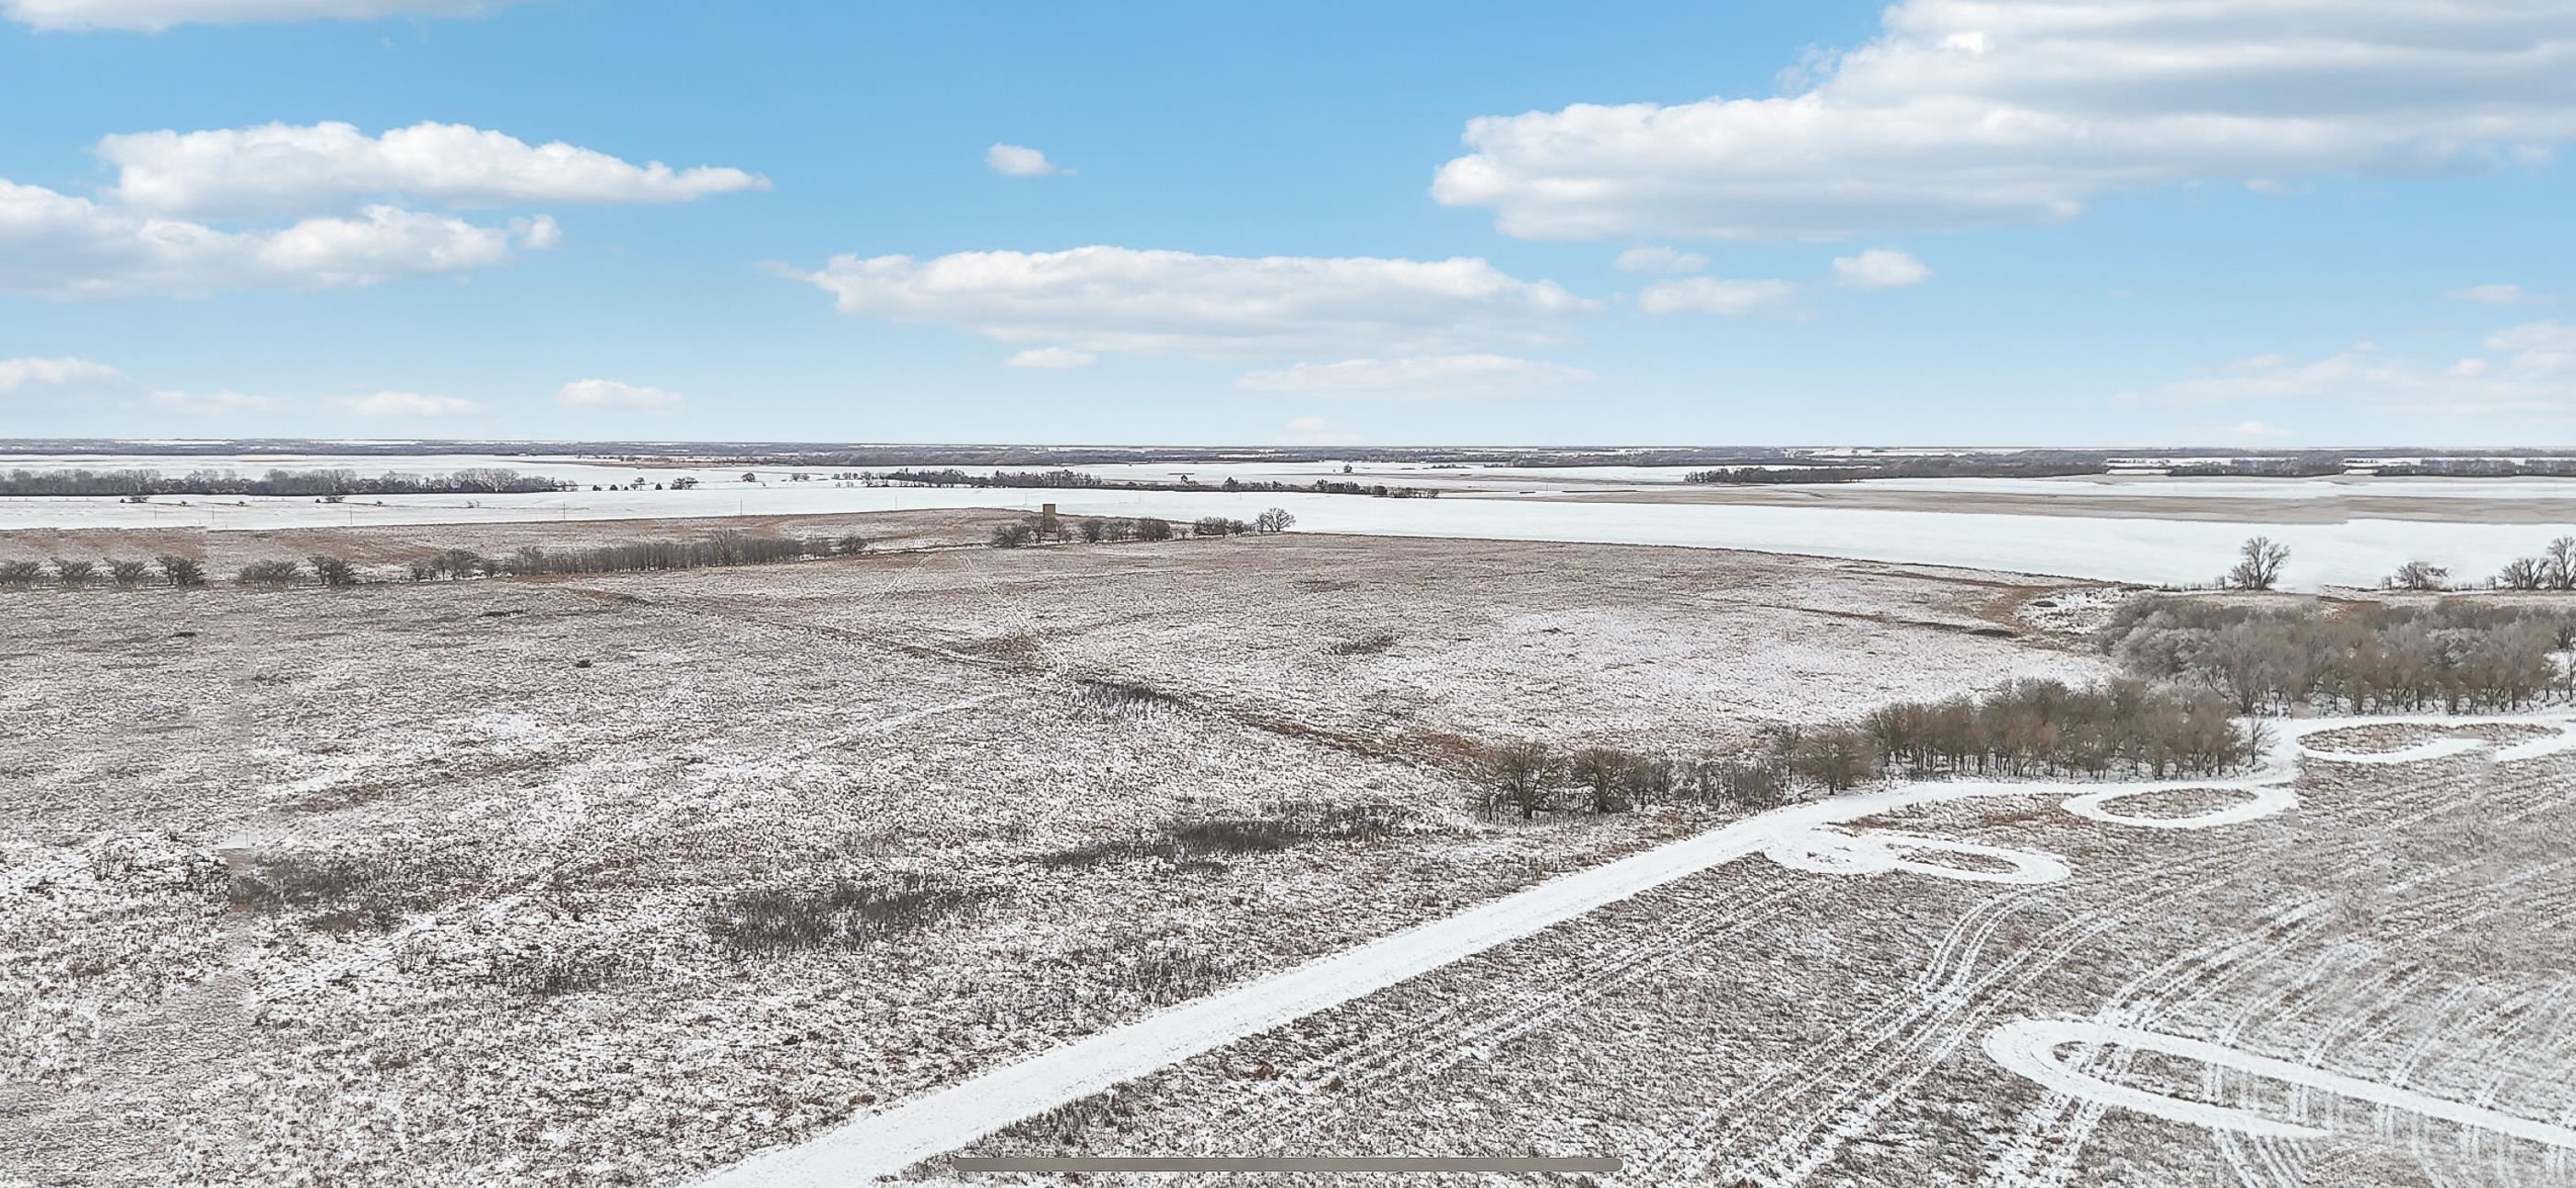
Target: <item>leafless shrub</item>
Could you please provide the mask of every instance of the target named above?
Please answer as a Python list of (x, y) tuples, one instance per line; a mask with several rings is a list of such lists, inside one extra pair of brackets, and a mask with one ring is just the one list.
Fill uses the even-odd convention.
[(327, 932), (391, 929), (408, 915), (450, 900), (456, 889), (484, 878), (484, 868), (470, 860), (396, 850), (367, 853), (280, 852), (259, 856), (230, 876), (226, 900), (235, 909), (265, 913), (288, 910), (316, 911), (304, 921), (308, 927)]
[(1796, 777), (1832, 793), (1840, 793), (1877, 779), (1883, 768), (1882, 753), (1868, 729), (1843, 725), (1776, 733), (1773, 744), (1776, 755)]
[(1306, 802), (1289, 802), (1264, 806), (1263, 815), (1254, 817), (1204, 818), (1169, 821), (1150, 833), (1081, 844), (1041, 856), (1037, 862), (1050, 868), (1087, 867), (1108, 862), (1152, 857), (1183, 867), (1202, 864), (1215, 857), (1278, 852), (1316, 843), (1378, 840), (1403, 831), (1412, 820), (1403, 809), (1383, 804), (1334, 805)]
[(1257, 516), (1253, 523), (1254, 530), (1262, 534), (1274, 534), (1286, 531), (1295, 524), (1295, 517), (1283, 508), (1272, 508), (1264, 511)]
[(1193, 534), (1200, 537), (1219, 537), (1243, 534), (1252, 531), (1252, 526), (1245, 521), (1219, 516), (1211, 516), (1198, 519), (1192, 525)]
[(1703, 802), (1753, 810), (1767, 809), (1789, 802), (1792, 789), (1792, 775), (1785, 761), (1773, 755), (1751, 759), (1737, 758), (1694, 761), (1681, 767), (1677, 773), (1676, 794)]
[(859, 555), (865, 553), (869, 547), (870, 542), (865, 536), (854, 533), (841, 535), (836, 542), (837, 552), (841, 555)]
[(1101, 543), (1108, 538), (1109, 524), (1104, 518), (1090, 517), (1079, 522), (1078, 531), (1082, 540), (1087, 543)]
[(150, 568), (147, 562), (134, 559), (111, 559), (107, 562), (110, 578), (120, 589), (134, 589), (148, 582)]
[(863, 882), (843, 879), (824, 886), (759, 888), (723, 897), (712, 906), (706, 925), (710, 935), (737, 954), (753, 955), (822, 948), (851, 948), (890, 935), (915, 930), (985, 903), (990, 893), (981, 889), (947, 884), (924, 876), (904, 874)]
[(203, 587), (207, 584), (202, 563), (197, 560), (173, 554), (163, 554), (155, 559), (166, 583), (174, 587), (185, 588)]
[(355, 587), (360, 582), (355, 568), (345, 560), (335, 556), (318, 554), (308, 557), (307, 561), (321, 585), (331, 588)]
[(1181, 700), (1144, 682), (1102, 678), (1078, 678), (1074, 683), (1076, 700), (1082, 704), (1097, 708), (1115, 710), (1151, 710), (1181, 706)]
[(1643, 761), (1640, 757), (1616, 748), (1593, 746), (1576, 750), (1567, 762), (1567, 773), (1572, 782), (1583, 787), (1588, 794), (1587, 806), (1596, 814), (1624, 812), (1634, 807), (1626, 778), (1631, 766)]
[(80, 589), (92, 584), (99, 576), (95, 562), (84, 560), (69, 560), (56, 557), (53, 562), (58, 582), (66, 589)]
[(1172, 522), (1156, 517), (1142, 517), (1134, 521), (1134, 533), (1137, 540), (1151, 542), (1167, 541), (1173, 539), (1175, 532)]
[(634, 967), (624, 955), (615, 952), (574, 950), (500, 954), (492, 958), (486, 981), (505, 990), (531, 998), (548, 998), (599, 990), (628, 978)]
[(288, 587), (296, 583), (302, 574), (298, 563), (288, 560), (263, 560), (244, 565), (236, 574), (236, 582), (245, 587), (274, 590)]
[(497, 571), (498, 567), (495, 561), (469, 549), (451, 548), (441, 550), (429, 559), (432, 574), (438, 578), (453, 580), (489, 575)]
[(2453, 597), (2423, 605), (2356, 608), (2334, 616), (2314, 605), (2263, 609), (2218, 605), (2187, 598), (2150, 599), (2122, 608), (2100, 637), (2102, 645), (2138, 676), (2178, 679), (2213, 690), (2240, 713), (2275, 711), (2306, 705), (2365, 713), (2408, 712), (2439, 708), (2455, 712), (2515, 708), (2549, 696), (2562, 674), (2548, 653), (2575, 635), (2564, 610)]
[(1026, 522), (1013, 522), (996, 526), (991, 530), (990, 545), (996, 548), (1017, 548), (1032, 544), (1037, 539), (1034, 527)]
[(1175, 941), (1130, 937), (1110, 946), (1088, 946), (1072, 950), (1064, 956), (1085, 981), (1121, 992), (1156, 1007), (1197, 998), (1229, 981), (1233, 965), (1207, 950)]
[(1382, 653), (1394, 647), (1399, 638), (1391, 633), (1380, 631), (1348, 640), (1340, 641), (1328, 646), (1327, 651), (1339, 655), (1373, 655)]
[(30, 588), (44, 580), (43, 564), (30, 560), (0, 561), (0, 586), (21, 589)]

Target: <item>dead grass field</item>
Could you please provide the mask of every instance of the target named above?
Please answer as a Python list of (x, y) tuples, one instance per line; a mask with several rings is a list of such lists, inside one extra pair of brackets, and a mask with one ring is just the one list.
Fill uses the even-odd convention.
[[(0, 648), (0, 869), (10, 893), (0, 936), (0, 1162), (38, 1183), (664, 1183), (1176, 1001), (1704, 827), (1706, 810), (1495, 822), (1466, 813), (1459, 749), (1509, 737), (1724, 754), (1765, 726), (2030, 675), (2086, 676), (2100, 664), (2016, 615), (2039, 579), (1698, 550), (1291, 536), (1146, 545), (916, 552), (725, 570), (282, 591), (37, 591), (0, 597), (11, 630)], [(883, 539), (971, 529), (855, 518), (849, 528)], [(471, 543), (499, 550), (503, 528), (475, 526)]]

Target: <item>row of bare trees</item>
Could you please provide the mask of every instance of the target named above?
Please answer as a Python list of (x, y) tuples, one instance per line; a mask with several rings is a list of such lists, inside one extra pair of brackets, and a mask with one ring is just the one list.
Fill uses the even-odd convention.
[[(1050, 542), (1065, 542), (1077, 536), (1086, 543), (1171, 540), (1181, 531), (1174, 522), (1154, 517), (1122, 518), (1088, 517), (1070, 525), (1061, 517), (1045, 512), (994, 527), (989, 542), (996, 548), (1015, 548)], [(1213, 516), (1200, 518), (1187, 526), (1190, 536), (1217, 537), (1247, 534), (1273, 534), (1286, 531), (1295, 524), (1295, 517), (1284, 509), (1274, 508), (1262, 512), (1252, 521)]]
[(26, 560), (0, 561), (0, 587), (23, 590), (44, 586), (73, 590), (110, 587), (127, 590), (155, 587), (195, 588), (208, 584), (202, 561), (168, 553), (151, 561), (129, 558), (90, 560), (55, 558), (49, 563)]
[(116, 496), (131, 499), (180, 494), (345, 497), (350, 495), (543, 493), (571, 489), (572, 483), (502, 468), (469, 468), (442, 475), (404, 475), (391, 472), (368, 478), (349, 468), (302, 470), (271, 469), (259, 475), (243, 475), (230, 470), (201, 469), (174, 478), (149, 469), (33, 471), (19, 468), (0, 475), (0, 496)]
[[(2526, 591), (2576, 591), (2576, 536), (2563, 536), (2551, 541), (2540, 555), (2513, 559), (2484, 584), (2487, 588)], [(2411, 591), (2439, 591), (2455, 588), (2449, 568), (2414, 559), (2405, 563), (2381, 581), (2382, 588)]]
[(2576, 647), (2576, 608), (2493, 604), (2449, 598), (2430, 605), (2332, 608), (2317, 604), (2262, 608), (2222, 605), (2186, 598), (2150, 598), (2123, 607), (2101, 634), (2099, 644), (2138, 676), (2175, 679), (2214, 692), (2239, 713), (2278, 712), (2301, 706), (2364, 712), (2511, 710), (2554, 699), (2576, 697), (2576, 671), (2553, 654)]
[[(454, 580), (505, 575), (524, 576), (688, 569), (750, 565), (864, 553), (870, 545), (864, 536), (796, 538), (720, 533), (699, 539), (630, 542), (571, 549), (522, 548), (500, 557), (462, 548), (448, 548), (407, 563), (410, 581)], [(40, 585), (74, 589), (110, 586), (126, 590), (151, 586), (198, 588), (209, 584), (203, 561), (178, 555), (162, 555), (151, 562), (129, 559), (86, 560), (56, 559), (50, 565), (33, 561), (0, 561), (0, 588), (29, 589)], [(265, 559), (244, 564), (235, 574), (235, 584), (256, 589), (280, 589), (307, 584), (333, 588), (357, 586), (362, 580), (357, 568), (344, 558), (316, 554), (303, 560)]]
[(1488, 747), (1474, 756), (1474, 808), (1490, 816), (1569, 811), (1612, 813), (1683, 802), (1749, 809), (1771, 808), (1808, 792), (1839, 793), (1877, 781), (1893, 770), (1915, 777), (1966, 774), (2075, 778), (2219, 776), (2248, 767), (2260, 757), (2258, 734), (2233, 718), (2225, 701), (2209, 691), (2168, 687), (2137, 679), (2118, 679), (2078, 688), (2054, 680), (2022, 680), (1987, 695), (1888, 705), (1849, 725), (1774, 728), (1753, 754), (1720, 758), (1674, 758), (1609, 747), (1557, 748), (1533, 741)]

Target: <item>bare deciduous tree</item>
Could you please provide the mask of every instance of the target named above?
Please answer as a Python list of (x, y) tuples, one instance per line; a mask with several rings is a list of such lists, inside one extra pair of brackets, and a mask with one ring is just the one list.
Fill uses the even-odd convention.
[(1563, 769), (1556, 755), (1542, 743), (1524, 742), (1489, 747), (1478, 757), (1476, 775), (1482, 794), (1482, 805), (1488, 813), (1511, 809), (1526, 821), (1541, 811), (1553, 809), (1555, 796)]
[(2289, 556), (2288, 548), (2264, 536), (2248, 538), (2240, 548), (2240, 559), (2225, 577), (2225, 584), (2231, 588), (2243, 590), (2271, 590), (2277, 582), (2282, 568)]
[(291, 560), (262, 560), (245, 565), (237, 572), (236, 581), (243, 586), (260, 589), (282, 589), (293, 584), (300, 578), (301, 568)]
[(2542, 558), (2526, 557), (2510, 561), (2497, 575), (2494, 582), (2501, 587), (2516, 590), (2539, 590), (2547, 588), (2550, 580), (2549, 563)]
[(156, 558), (156, 562), (166, 582), (173, 587), (192, 588), (207, 585), (202, 564), (197, 560), (173, 554), (164, 554)]
[(2450, 570), (2419, 560), (2412, 560), (2403, 564), (2382, 583), (2386, 588), (2411, 591), (2436, 591), (2446, 588)]
[(2576, 590), (2576, 536), (2563, 536), (2549, 542), (2543, 558), (2547, 566), (2547, 585), (2552, 590)]
[(346, 588), (358, 585), (358, 576), (353, 566), (347, 561), (339, 557), (317, 554), (307, 559), (321, 585), (332, 588)]

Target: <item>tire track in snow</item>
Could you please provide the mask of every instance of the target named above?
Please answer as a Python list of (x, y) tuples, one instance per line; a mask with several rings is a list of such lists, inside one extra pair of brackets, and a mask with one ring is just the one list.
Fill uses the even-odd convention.
[[(834, 1128), (811, 1140), (752, 1157), (699, 1182), (730, 1187), (845, 1184), (897, 1174), (923, 1159), (946, 1153), (1019, 1120), (1579, 917), (1592, 910), (1776, 845), (1795, 845), (1816, 830), (1918, 805), (2102, 791), (2110, 786), (2036, 782), (1961, 781), (1913, 785), (1776, 809), (1707, 833), (1548, 881), (1529, 889), (1158, 1013), (995, 1069)], [(2379, 718), (2320, 719), (2281, 732), (2256, 775), (2227, 780), (2171, 781), (2119, 785), (2139, 792), (2191, 788), (2255, 788), (2293, 778), (2300, 734), (2344, 726), (2375, 724)], [(2031, 978), (2110, 923), (2059, 924), (2062, 944)], [(2026, 950), (2005, 962), (2004, 971), (2028, 962)], [(2176, 872), (2167, 866), (2154, 872), (2164, 882)]]
[[(2347, 1077), (2318, 1067), (2326, 1051), (2350, 1029), (2375, 1014), (2385, 1021), (2371, 1031), (2382, 1034), (2398, 1020), (2402, 1003), (2431, 975), (2418, 971), (2398, 994), (2361, 999), (2379, 1003), (2372, 1010), (2338, 1020), (2308, 1044), (2300, 1062), (2279, 1061), (2241, 1050), (2233, 1042), (2261, 1007), (2250, 1004), (2227, 1018), (2214, 1044), (2125, 1026), (2117, 994), (2092, 1021), (2022, 1020), (1998, 1028), (1987, 1037), (1988, 1053), (2015, 1071), (2052, 1086), (2051, 1099), (2085, 1098), (2083, 1130), (2111, 1104), (2176, 1118), (2197, 1110), (2242, 1182), (2301, 1183), (2301, 1161), (2290, 1140), (2325, 1133), (2250, 1113), (2131, 1089), (2103, 1073), (2117, 1073), (2132, 1049), (2204, 1060), (2203, 1093), (2221, 1101), (2232, 1078), (2247, 1076), (2287, 1083), (2289, 1116), (2304, 1119), (2313, 1094), (2361, 1099), (2375, 1105), (2373, 1129), (2386, 1136), (2397, 1114), (2414, 1116), (2405, 1136), (2423, 1169), (2437, 1176), (2440, 1161), (2427, 1158), (2425, 1117), (2463, 1124), (2462, 1146), (2474, 1153), (2484, 1135), (2495, 1131), (2550, 1144), (2549, 1166), (2563, 1166), (2565, 1150), (2576, 1143), (2576, 1128), (2511, 1115), (2491, 1108), (2508, 1072), (2487, 1075), (2469, 1103), (2454, 1102), (2407, 1088), (2414, 1071), (2439, 1042), (2500, 1046), (2494, 1023), (2515, 1011), (2515, 1033), (2527, 1027), (2532, 1003), (2564, 999), (2570, 987), (2522, 992), (2475, 1014), (2464, 1027), (2422, 1028), (2391, 1073), (2380, 1079)], [(2552, 874), (2576, 859), (2527, 865), (2502, 878), (2460, 878), (2482, 863), (2475, 857), (2438, 868), (2390, 889), (2430, 883), (2436, 890), (2411, 899), (2390, 921), (2423, 920), (2394, 943), (2398, 949), (2412, 948), (2507, 910), (2494, 892)], [(2558, 728), (2557, 735), (2501, 747), (2485, 740), (2444, 739), (2391, 752), (2363, 755), (2302, 750), (2307, 757), (2332, 762), (2413, 762), (2497, 748), (2479, 776), (2491, 776), (2495, 767), (2564, 752), (2576, 739), (2562, 719), (2527, 719)], [(2072, 1164), (2070, 1146), (2037, 1181), (2023, 1179), (2010, 1167), (1991, 1168), (1987, 1183), (2059, 1183)], [(2493, 798), (2455, 798), (2399, 819), (2415, 825), (2447, 813), (2496, 808)], [(2331, 950), (2308, 964), (2304, 975), (2272, 988), (2267, 1000), (2277, 1004), (2306, 988), (2337, 957)], [(2057, 1058), (2056, 1047), (2079, 1045), (2097, 1053), (2105, 1042), (2122, 1057), (2099, 1070)], [(2545, 784), (2537, 788), (2539, 802), (2509, 814), (2517, 822), (2562, 806), (2568, 794)], [(2546, 883), (2511, 906), (2548, 911), (2565, 897)], [(2056, 1042), (2032, 1050), (2027, 1033), (2053, 1027), (2066, 1031)], [(2461, 1010), (2470, 989), (2460, 985), (2445, 996), (2444, 1019)], [(2553, 1048), (2565, 1037), (2562, 1028), (2544, 1045)], [(2087, 1027), (2101, 1029), (2090, 1039), (2075, 1034)]]

